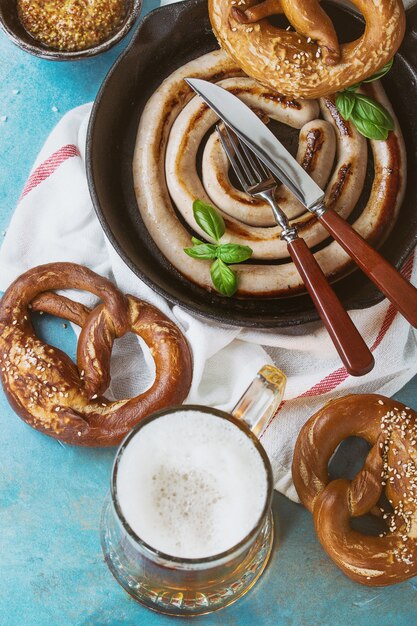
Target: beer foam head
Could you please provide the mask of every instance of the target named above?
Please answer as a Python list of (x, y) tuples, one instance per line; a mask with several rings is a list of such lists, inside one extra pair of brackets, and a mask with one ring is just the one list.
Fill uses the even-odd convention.
[(193, 410), (182, 410), (159, 417), (141, 428), (132, 438), (124, 450), (118, 464), (116, 483), (117, 497), (122, 512), (129, 525), (140, 538), (155, 549), (175, 557), (186, 558), (202, 558), (219, 554), (239, 544), (257, 524), (263, 511), (268, 491), (267, 472), (262, 457), (251, 439), (233, 423), (214, 415)]

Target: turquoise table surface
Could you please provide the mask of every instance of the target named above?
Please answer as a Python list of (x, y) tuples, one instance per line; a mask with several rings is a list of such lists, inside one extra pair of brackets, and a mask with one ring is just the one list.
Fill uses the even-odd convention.
[[(169, 618), (151, 612), (137, 604), (117, 585), (103, 561), (98, 533), (101, 505), (108, 487), (114, 450), (91, 450), (66, 447), (32, 430), (15, 416), (1, 392), (0, 408), (0, 626), (122, 626), (163, 626), (168, 623), (185, 624), (189, 620)], [(276, 494), (274, 505), (278, 528), (278, 543), (267, 571), (254, 589), (236, 604), (212, 615), (197, 618), (196, 622), (209, 626), (330, 625), (410, 626), (417, 623), (417, 579), (386, 589), (368, 589), (350, 582), (329, 560), (316, 539), (310, 514), (300, 506)], [(97, 58), (77, 63), (53, 63), (31, 57), (11, 44), (4, 34), (0, 34), (0, 242), (31, 166), (48, 133), (67, 110), (93, 99), (106, 73), (127, 42)], [(75, 356), (75, 339), (70, 327), (64, 328), (62, 322), (45, 316), (37, 322), (45, 339)], [(396, 397), (417, 409), (417, 379), (413, 379)], [(145, 0), (144, 13), (158, 4), (152, 0)]]

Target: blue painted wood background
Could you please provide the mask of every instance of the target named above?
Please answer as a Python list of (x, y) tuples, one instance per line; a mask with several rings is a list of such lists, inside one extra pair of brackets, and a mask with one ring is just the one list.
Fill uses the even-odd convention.
[[(32, 430), (15, 416), (0, 393), (0, 626), (120, 626), (162, 626), (169, 623), (186, 624), (187, 620), (168, 618), (152, 613), (134, 602), (116, 583), (103, 562), (98, 533), (101, 505), (108, 486), (114, 450), (89, 450), (64, 447)], [(279, 542), (267, 571), (254, 590), (234, 606), (196, 621), (200, 624), (230, 626), (332, 625), (407, 626), (417, 623), (417, 580), (382, 590), (364, 588), (349, 581), (329, 560), (316, 540), (310, 515), (301, 507), (277, 495), (273, 504), (279, 528)], [(5, 230), (32, 164), (48, 133), (67, 110), (93, 99), (104, 76), (127, 42), (97, 58), (77, 63), (53, 63), (31, 57), (12, 45), (4, 34), (0, 32), (0, 121), (0, 147), (0, 238)], [(64, 329), (62, 322), (45, 316), (40, 325), (44, 338), (74, 355), (75, 345), (72, 329)], [(416, 378), (397, 396), (409, 405), (417, 408), (417, 383)], [(157, 6), (156, 0), (145, 0), (144, 13)]]

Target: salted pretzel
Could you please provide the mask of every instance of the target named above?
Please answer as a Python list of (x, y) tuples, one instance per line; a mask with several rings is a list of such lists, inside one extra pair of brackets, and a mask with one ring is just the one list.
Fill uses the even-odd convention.
[[(402, 0), (351, 0), (363, 14), (366, 24), (364, 34), (355, 41), (340, 45), (333, 24), (317, 0), (265, 0), (259, 3), (254, 0), (209, 0), (209, 13), (214, 32), (220, 44), (246, 74), (274, 90), (289, 96), (305, 98), (315, 98), (330, 94), (359, 82), (375, 73), (391, 59), (399, 47), (405, 32), (405, 14)], [(295, 31), (276, 27), (267, 18), (277, 14), (284, 14)]]
[[(192, 369), (190, 351), (187, 343), (177, 326), (155, 307), (132, 296), (125, 296), (108, 280), (82, 266), (70, 263), (53, 263), (36, 267), (21, 275), (6, 291), (0, 303), (0, 370), (4, 390), (13, 409), (26, 423), (43, 433), (67, 443), (85, 446), (115, 446), (141, 418), (158, 409), (182, 402), (187, 394), (191, 383)], [(110, 383), (110, 360), (113, 341), (130, 331), (143, 338), (153, 357), (156, 371), (155, 380), (150, 389), (131, 399), (111, 401), (102, 396)], [(44, 343), (35, 335), (29, 309), (46, 312), (71, 321), (82, 328), (77, 347), (77, 365), (61, 350)], [(102, 300), (93, 310), (49, 290), (70, 289), (89, 290)]]
[[(293, 479), (300, 499), (313, 514), (315, 527), (319, 540), (329, 555), (348, 577), (367, 586), (385, 586), (409, 579), (417, 574), (417, 413), (397, 401), (378, 395), (349, 395), (330, 402), (308, 420), (302, 429), (296, 443), (292, 467)], [(363, 467), (353, 480), (340, 479), (329, 481), (328, 464), (339, 443), (351, 435), (363, 438), (372, 445)], [(365, 535), (350, 528), (351, 518), (370, 513), (386, 519), (386, 530), (378, 536)], [(379, 506), (384, 491), (390, 505)]]

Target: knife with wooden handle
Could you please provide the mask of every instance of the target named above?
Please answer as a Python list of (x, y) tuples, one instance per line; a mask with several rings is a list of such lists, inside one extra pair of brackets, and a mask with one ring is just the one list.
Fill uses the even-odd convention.
[(314, 214), (330, 234), (407, 320), (412, 326), (417, 327), (417, 289), (412, 285), (378, 252), (367, 242), (342, 218), (334, 211), (324, 205), (324, 192), (298, 163), (256, 114), (236, 96), (215, 84), (199, 79), (188, 78), (187, 82), (196, 92), (258, 157), (271, 171), (299, 200), (308, 210)]

